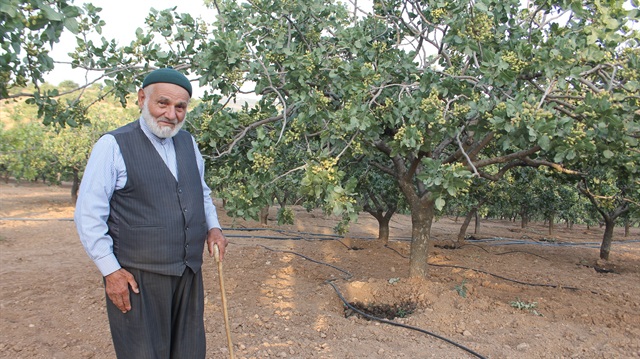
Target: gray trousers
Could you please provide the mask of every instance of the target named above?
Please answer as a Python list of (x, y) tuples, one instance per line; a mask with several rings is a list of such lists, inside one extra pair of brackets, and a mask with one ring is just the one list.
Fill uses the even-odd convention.
[(107, 311), (116, 355), (118, 359), (205, 359), (206, 343), (203, 318), (204, 308), (204, 298), (202, 272), (193, 273), (188, 267), (182, 276), (169, 276), (146, 272), (134, 269), (126, 268), (133, 275), (139, 286), (140, 294), (131, 293), (130, 297), (132, 308), (128, 313), (122, 313), (107, 296)]

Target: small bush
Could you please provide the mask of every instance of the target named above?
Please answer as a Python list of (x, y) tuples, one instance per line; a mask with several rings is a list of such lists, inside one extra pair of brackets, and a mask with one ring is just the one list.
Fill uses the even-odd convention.
[(277, 215), (277, 221), (279, 225), (287, 224), (292, 225), (294, 224), (294, 214), (293, 210), (287, 207), (283, 207), (278, 210)]
[(525, 302), (521, 300), (517, 297), (516, 300), (511, 302), (510, 303), (511, 306), (520, 310), (526, 310), (538, 316), (544, 316), (536, 310), (535, 309), (537, 306), (537, 302)]
[(458, 294), (459, 295), (464, 298), (466, 298), (467, 294), (466, 279), (464, 279), (461, 284), (458, 285), (454, 287), (454, 288)]

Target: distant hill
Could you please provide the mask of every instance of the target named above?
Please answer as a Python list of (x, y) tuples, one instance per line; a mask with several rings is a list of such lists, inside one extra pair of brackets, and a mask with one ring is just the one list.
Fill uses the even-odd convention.
[(240, 111), (245, 104), (245, 103), (248, 104), (249, 108), (250, 108), (254, 107), (258, 102), (260, 100), (254, 97), (242, 96), (237, 96), (235, 103), (234, 101), (230, 101), (227, 106), (229, 108), (235, 111)]

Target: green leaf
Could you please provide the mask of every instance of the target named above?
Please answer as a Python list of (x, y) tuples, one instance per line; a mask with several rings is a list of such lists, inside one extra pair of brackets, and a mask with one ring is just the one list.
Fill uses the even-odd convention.
[(76, 19), (71, 17), (68, 17), (64, 19), (64, 24), (65, 28), (72, 32), (73, 34), (77, 34), (80, 32), (79, 27), (79, 25)]
[(603, 154), (605, 158), (609, 159), (613, 157), (614, 155), (614, 154), (611, 150), (607, 149), (608, 150), (603, 151)]
[(13, 6), (11, 6), (7, 3), (4, 2), (0, 3), (0, 12), (5, 13), (7, 14), (9, 18), (14, 18), (18, 15), (17, 8)]
[(41, 2), (40, 3), (40, 8), (44, 13), (47, 19), (51, 21), (59, 21), (63, 20), (63, 15), (47, 5)]
[(545, 151), (548, 151), (550, 148), (550, 138), (546, 135), (544, 135), (540, 137), (538, 141), (538, 145)]
[(610, 17), (606, 19), (605, 23), (608, 29), (613, 30), (617, 29), (619, 26), (619, 22), (615, 19)]
[(488, 10), (487, 5), (480, 1), (478, 2), (476, 2), (475, 7), (483, 12), (487, 12)]

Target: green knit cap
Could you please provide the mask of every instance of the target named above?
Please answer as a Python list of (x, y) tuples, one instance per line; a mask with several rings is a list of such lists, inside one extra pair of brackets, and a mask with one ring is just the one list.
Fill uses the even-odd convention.
[(185, 75), (170, 67), (157, 69), (148, 74), (143, 81), (142, 88), (155, 83), (169, 83), (177, 85), (185, 89), (188, 93), (191, 98), (192, 94), (192, 87), (190, 82)]

